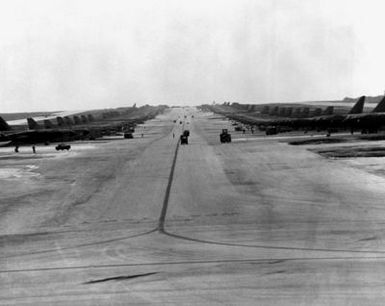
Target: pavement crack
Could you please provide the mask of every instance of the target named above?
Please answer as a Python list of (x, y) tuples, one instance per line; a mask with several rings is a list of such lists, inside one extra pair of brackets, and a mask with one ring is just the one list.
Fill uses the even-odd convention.
[(93, 280), (82, 283), (84, 284), (92, 284), (104, 282), (113, 281), (119, 281), (132, 279), (142, 277), (153, 275), (158, 273), (160, 272), (149, 272), (151, 273), (139, 274), (123, 276), (120, 276), (112, 277), (101, 279)]

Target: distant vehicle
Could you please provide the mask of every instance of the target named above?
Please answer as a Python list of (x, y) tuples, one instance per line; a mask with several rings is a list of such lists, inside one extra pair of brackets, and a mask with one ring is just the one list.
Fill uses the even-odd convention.
[(188, 142), (188, 136), (187, 136), (183, 134), (183, 135), (180, 136), (180, 144), (182, 145), (186, 144), (187, 146)]
[(173, 120), (174, 123), (178, 122), (176, 121), (178, 120)]
[(240, 126), (235, 126), (235, 131), (243, 131), (243, 128)]
[(190, 136), (190, 131), (188, 130), (184, 130), (183, 135), (184, 135), (188, 137)]
[(220, 142), (223, 143), (230, 143), (231, 141), (231, 134), (229, 134), (227, 129), (222, 129), (222, 131), (220, 135)]
[(58, 145), (54, 148), (58, 151), (61, 150), (68, 150), (66, 151), (70, 150), (71, 146), (67, 144), (62, 143)]
[(277, 127), (267, 127), (265, 131), (266, 135), (273, 135), (278, 134), (278, 130)]
[(134, 138), (132, 133), (130, 132), (125, 132), (124, 135), (125, 140), (126, 139), (130, 139)]

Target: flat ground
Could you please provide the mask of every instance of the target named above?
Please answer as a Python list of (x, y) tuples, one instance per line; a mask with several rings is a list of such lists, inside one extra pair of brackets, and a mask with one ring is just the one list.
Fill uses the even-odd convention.
[[(329, 305), (382, 305), (385, 298), (385, 180), (380, 170), (384, 165), (384, 158), (345, 160), (328, 159), (310, 151), (307, 146), (292, 146), (282, 141), (282, 137), (266, 137), (233, 133), (233, 143), (220, 145), (218, 136), (221, 128), (231, 128), (230, 123), (218, 117), (191, 109), (174, 109), (138, 128), (134, 139), (110, 139), (102, 141), (73, 143), (70, 152), (56, 152), (52, 146), (37, 147), (37, 154), (33, 154), (31, 148), (22, 147), (17, 155), (9, 148), (0, 148), (0, 305), (98, 305), (165, 304)], [(191, 131), (189, 145), (177, 145), (183, 125)], [(179, 116), (185, 123), (173, 122)]]

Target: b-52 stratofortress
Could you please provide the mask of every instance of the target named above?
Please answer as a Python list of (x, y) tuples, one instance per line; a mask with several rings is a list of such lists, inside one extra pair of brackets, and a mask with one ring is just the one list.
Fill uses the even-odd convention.
[[(41, 143), (58, 142), (72, 140), (77, 136), (77, 132), (67, 129), (39, 129), (35, 128), (26, 130), (21, 128), (14, 128), (9, 125), (4, 119), (0, 117), (0, 142), (6, 142), (5, 146), (6, 145), (36, 144)], [(30, 118), (28, 120), (29, 125), (31, 123)]]
[[(226, 114), (229, 118), (243, 123), (247, 125), (256, 126), (263, 131), (273, 131), (272, 134), (278, 133), (280, 131), (302, 130), (306, 131), (310, 130), (325, 131), (329, 131), (341, 129), (351, 129), (351, 122), (355, 118), (365, 118), (363, 112), (365, 100), (365, 96), (361, 96), (352, 108), (347, 114), (334, 114), (318, 116), (310, 118), (300, 118), (270, 119), (254, 117), (248, 116), (244, 114)], [(362, 113), (363, 117), (354, 117), (356, 116), (360, 116)], [(383, 109), (382, 105), (379, 109)], [(347, 121), (349, 117), (350, 121)]]
[(331, 132), (341, 130), (348, 130), (352, 133), (359, 131), (364, 134), (369, 133), (376, 133), (385, 127), (385, 95), (382, 99), (372, 111), (368, 113), (363, 113), (363, 111), (365, 100), (365, 96), (362, 96), (347, 114), (326, 115), (312, 118), (292, 119), (274, 120), (266, 121), (262, 124), (269, 126), (272, 126), (280, 128), (287, 128), (297, 130), (303, 129), (304, 130), (314, 130), (321, 131), (325, 130)]
[(24, 126), (11, 126), (4, 120), (0, 116), (0, 142), (7, 142), (2, 145), (15, 145), (45, 143), (56, 142), (65, 142), (75, 140), (92, 140), (107, 135), (117, 135), (126, 129), (133, 130), (136, 125), (153, 118), (167, 108), (165, 105), (155, 106), (146, 105), (138, 108), (134, 105), (133, 107), (125, 107), (114, 110), (104, 110), (93, 112), (97, 114), (94, 118), (93, 113), (85, 113), (72, 116), (56, 117), (56, 125), (47, 119), (37, 122), (32, 118), (27, 118), (28, 129)]
[(361, 130), (362, 133), (376, 133), (385, 126), (385, 95), (377, 106), (369, 113), (364, 113), (351, 115), (347, 115), (343, 122), (347, 126), (351, 129), (352, 132), (356, 130)]
[(279, 122), (279, 126), (286, 126), (290, 127), (294, 129), (315, 130), (321, 131), (324, 130), (333, 131), (331, 130), (346, 129), (351, 129), (347, 124), (346, 119), (350, 116), (355, 116), (363, 113), (364, 106), (365, 100), (365, 96), (361, 96), (357, 101), (350, 111), (346, 114), (336, 114), (319, 116), (311, 118), (295, 119), (283, 120)]

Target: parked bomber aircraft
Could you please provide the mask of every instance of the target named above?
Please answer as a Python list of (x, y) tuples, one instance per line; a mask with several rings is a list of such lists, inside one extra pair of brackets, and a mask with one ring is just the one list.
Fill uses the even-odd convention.
[(350, 116), (362, 114), (365, 101), (365, 96), (361, 96), (349, 112), (345, 115), (337, 114), (329, 115), (325, 115), (309, 118), (304, 118), (276, 119), (264, 120), (264, 122), (257, 122), (256, 124), (259, 126), (260, 130), (265, 130), (275, 128), (287, 130), (289, 129), (298, 130), (302, 129), (307, 130), (319, 130), (317, 131), (327, 130), (329, 131), (337, 129), (346, 129), (351, 127), (347, 125), (346, 119)]
[(11, 128), (5, 120), (1, 117), (0, 118), (0, 131), (7, 131), (11, 130)]
[(45, 143), (69, 141), (94, 137), (98, 134), (96, 132), (85, 127), (68, 128), (60, 124), (60, 120), (58, 120), (58, 125), (54, 126), (50, 120), (46, 119), (44, 121), (44, 126), (42, 126), (32, 118), (27, 118), (28, 130), (21, 128), (16, 128), (9, 126), (7, 122), (0, 117), (0, 129), (2, 132), (0, 135), (0, 141), (7, 143), (4, 145), (15, 145), (30, 144)]
[[(228, 118), (250, 125), (258, 126), (259, 129), (263, 131), (277, 131), (273, 133), (276, 133), (280, 131), (301, 130), (316, 130), (320, 131), (325, 130), (330, 131), (338, 129), (351, 129), (351, 127), (348, 123), (347, 119), (359, 118), (362, 114), (365, 101), (365, 96), (361, 96), (357, 101), (350, 111), (346, 115), (336, 114), (328, 114), (307, 118), (294, 118), (276, 119), (260, 118), (243, 113), (242, 114), (230, 113), (225, 114)], [(332, 107), (328, 107), (325, 113), (329, 113), (333, 112)], [(278, 107), (273, 107), (272, 112), (274, 113), (278, 111)], [(364, 115), (363, 118), (367, 118)]]
[[(124, 108), (120, 111), (99, 112), (97, 119), (91, 114), (85, 114), (71, 117), (56, 117), (57, 124), (52, 123), (48, 118), (43, 121), (37, 122), (32, 118), (27, 118), (28, 130), (25, 129), (25, 126), (11, 126), (4, 120), (0, 116), (0, 142), (8, 142), (2, 145), (15, 145), (39, 143), (58, 142), (85, 139), (93, 140), (106, 135), (116, 135), (122, 132), (122, 128), (134, 128), (136, 125), (153, 118), (157, 115), (165, 110), (168, 106), (154, 106), (146, 105), (139, 108)], [(99, 117), (106, 117), (106, 119), (102, 119)]]
[(361, 130), (362, 133), (377, 133), (381, 128), (385, 126), (385, 95), (377, 106), (369, 113), (365, 113), (359, 114), (349, 115), (344, 119), (343, 123), (351, 129), (351, 132), (354, 132), (356, 130)]
[(52, 142), (59, 142), (65, 140), (69, 140), (73, 139), (76, 135), (75, 131), (66, 130), (68, 131), (46, 130), (35, 130), (19, 131), (15, 131), (9, 130), (11, 131), (5, 132), (0, 134), (0, 142), (6, 142), (5, 146), (6, 145), (11, 145), (32, 144)]
[(376, 133), (381, 129), (385, 127), (385, 95), (383, 98), (375, 108), (369, 113), (363, 113), (363, 109), (365, 100), (365, 96), (361, 96), (351, 110), (346, 115), (330, 115), (304, 119), (282, 120), (272, 123), (271, 121), (270, 126), (283, 127), (289, 127), (294, 129), (317, 130), (326, 130), (330, 131), (337, 130), (350, 130), (352, 133), (359, 130), (363, 133)]
[[(364, 106), (365, 100), (365, 96), (361, 96), (357, 101), (350, 111), (346, 115), (336, 114), (328, 115), (324, 115), (316, 117), (300, 119), (289, 120), (287, 126), (293, 127), (295, 129), (300, 129), (302, 128), (312, 130), (316, 130), (320, 131), (322, 130), (341, 129), (348, 128), (346, 125), (345, 120), (349, 115), (353, 115), (362, 114)], [(282, 122), (281, 125), (285, 125), (285, 122)]]
[(75, 139), (88, 132), (84, 130), (75, 130), (77, 131), (62, 128), (58, 129), (50, 128), (46, 128), (48, 119), (44, 121), (45, 127), (40, 126), (33, 118), (27, 118), (28, 130), (14, 130), (1, 118), (0, 122), (2, 131), (4, 131), (0, 137), (0, 141), (7, 142), (7, 145), (14, 145), (43, 143), (56, 142), (66, 141)]

